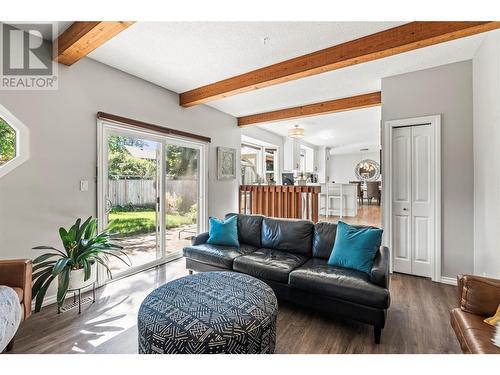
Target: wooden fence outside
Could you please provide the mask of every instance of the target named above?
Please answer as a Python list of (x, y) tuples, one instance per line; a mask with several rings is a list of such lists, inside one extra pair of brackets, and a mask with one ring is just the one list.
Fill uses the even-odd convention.
[[(110, 179), (108, 182), (108, 197), (114, 206), (136, 205), (138, 206), (155, 204), (157, 195), (156, 192), (156, 181), (152, 179)], [(194, 204), (197, 200), (198, 192), (196, 179), (178, 179), (174, 180), (167, 180), (166, 189), (167, 193), (181, 197), (186, 205)]]

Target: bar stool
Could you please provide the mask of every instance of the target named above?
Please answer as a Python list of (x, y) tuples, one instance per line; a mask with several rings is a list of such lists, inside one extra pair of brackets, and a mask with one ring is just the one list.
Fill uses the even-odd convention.
[[(327, 193), (326, 196), (327, 202), (326, 215), (327, 219), (331, 213), (332, 216), (338, 216), (343, 219), (344, 205), (345, 201), (343, 191), (343, 184), (339, 183), (335, 183), (333, 184), (328, 184), (326, 189)], [(339, 209), (337, 210), (334, 209), (335, 203), (334, 205), (335, 200), (339, 200)]]
[(325, 183), (320, 183), (320, 187), (319, 202), (319, 214), (321, 215), (322, 211), (327, 218), (328, 211), (327, 210), (328, 203), (326, 202), (328, 201), (327, 194), (327, 184)]

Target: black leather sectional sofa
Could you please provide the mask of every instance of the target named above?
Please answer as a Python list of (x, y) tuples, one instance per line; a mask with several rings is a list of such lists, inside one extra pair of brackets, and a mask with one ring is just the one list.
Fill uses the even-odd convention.
[(389, 281), (389, 250), (385, 247), (381, 247), (376, 256), (370, 274), (354, 270), (327, 265), (333, 247), (336, 235), (336, 224), (323, 222), (315, 224), (309, 221), (278, 219), (254, 215), (228, 214), (238, 216), (238, 232), (240, 248), (207, 244), (208, 233), (203, 233), (193, 238), (192, 245), (183, 249), (187, 270), (200, 272), (222, 270), (231, 270), (248, 274), (263, 280), (272, 287), (278, 298), (347, 318), (373, 325), (375, 342), (379, 343), (382, 330), (385, 324), (387, 310), (390, 304)]

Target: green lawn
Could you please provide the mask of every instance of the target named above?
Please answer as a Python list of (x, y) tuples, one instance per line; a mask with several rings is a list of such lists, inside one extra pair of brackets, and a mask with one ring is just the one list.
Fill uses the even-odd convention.
[[(128, 235), (151, 232), (155, 231), (155, 212), (151, 211), (138, 211), (134, 212), (113, 212), (109, 214), (109, 220), (110, 224), (109, 227), (112, 233), (118, 233), (124, 235)], [(177, 215), (167, 215), (167, 219), (166, 228), (169, 229), (178, 227), (184, 225), (192, 224), (193, 222), (191, 218), (187, 216)]]

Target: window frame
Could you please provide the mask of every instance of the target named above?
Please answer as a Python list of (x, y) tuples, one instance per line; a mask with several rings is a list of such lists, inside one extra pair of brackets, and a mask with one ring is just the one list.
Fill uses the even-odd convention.
[[(301, 143), (300, 146), (300, 168), (299, 172), (306, 174), (309, 173), (315, 173), (314, 166), (315, 149)], [(312, 170), (308, 170), (308, 166), (310, 166)]]
[(4, 176), (25, 162), (29, 159), (29, 128), (8, 110), (0, 104), (0, 117), (15, 131), (16, 137), (16, 147), (15, 151), (16, 153), (15, 157), (4, 164), (0, 168), (0, 178)]
[[(264, 178), (264, 183), (267, 183), (267, 175), (273, 172), (275, 182), (278, 183), (280, 171), (279, 158), (279, 146), (271, 145), (272, 144), (266, 145), (259, 144), (246, 140), (241, 140), (240, 151), (244, 146), (255, 149), (257, 152), (256, 165), (257, 173), (260, 178)], [(274, 171), (267, 171), (266, 161), (266, 150), (273, 150), (273, 161)], [(242, 175), (240, 178), (240, 184), (244, 181)], [(240, 156), (240, 164), (241, 162), (241, 154)]]

